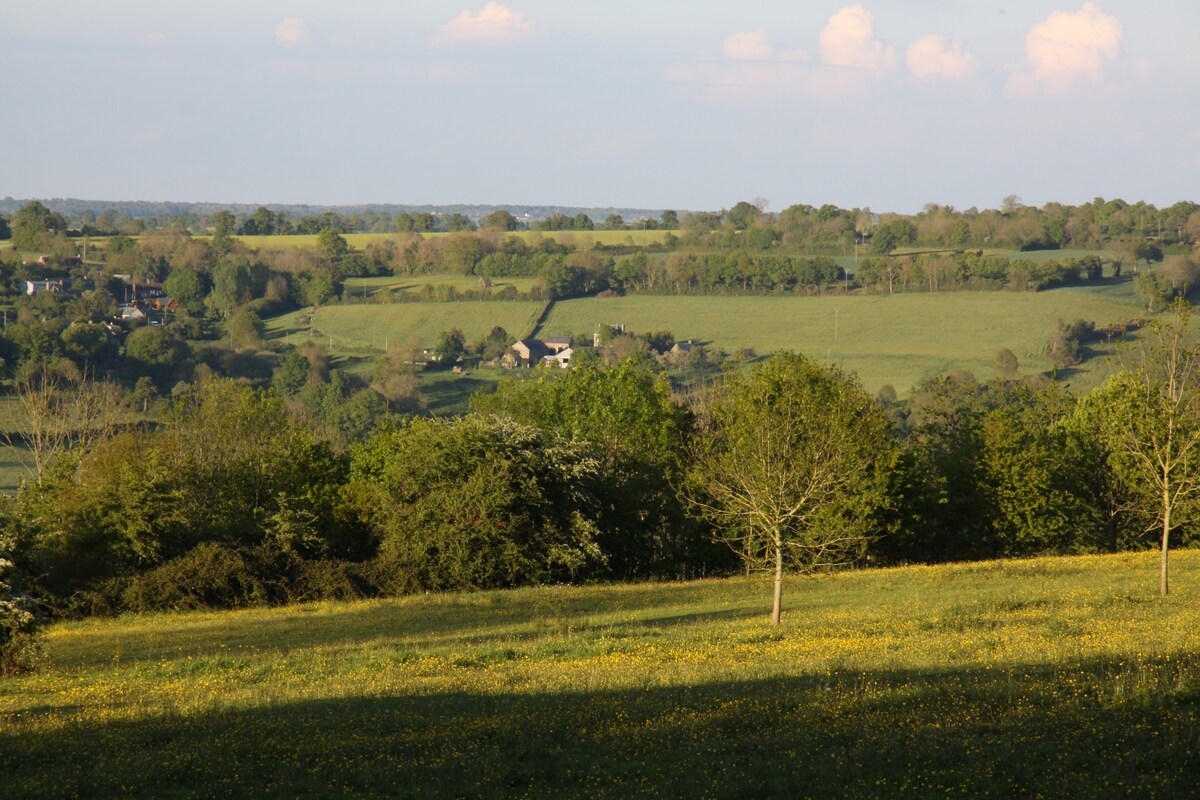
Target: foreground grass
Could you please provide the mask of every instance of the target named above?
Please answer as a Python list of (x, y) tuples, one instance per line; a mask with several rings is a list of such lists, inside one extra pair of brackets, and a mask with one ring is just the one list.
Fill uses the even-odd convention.
[(980, 797), (1192, 797), (1200, 733), (1200, 673), (1195, 632), (1200, 624), (1200, 551), (1175, 557), (1175, 596), (1157, 599), (1153, 554), (1039, 560), (864, 572), (789, 581), (783, 627), (766, 626), (767, 583), (740, 579), (679, 584), (537, 589), (224, 613), (159, 615), (57, 625), (48, 632), (48, 666), (41, 674), (0, 682), (0, 767), (7, 796), (443, 796)]

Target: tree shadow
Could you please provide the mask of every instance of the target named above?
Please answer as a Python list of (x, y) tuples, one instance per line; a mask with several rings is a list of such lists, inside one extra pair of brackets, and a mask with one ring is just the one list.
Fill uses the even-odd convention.
[[(1018, 665), (1000, 669), (829, 672), (789, 678), (666, 685), (672, 678), (649, 671), (630, 677), (633, 688), (558, 692), (503, 689), (479, 669), (479, 692), (377, 694), (366, 675), (360, 696), (292, 701), (212, 712), (162, 715), (119, 721), (72, 716), (60, 726), (0, 730), (0, 764), (7, 798), (63, 796), (210, 797), (250, 794), (263, 797), (559, 797), (702, 796), (724, 798), (793, 797), (1017, 797), (1100, 798), (1136, 795), (1160, 798), (1193, 798), (1200, 769), (1194, 755), (1200, 740), (1200, 692), (1163, 689), (1120, 693), (1137, 682), (1124, 661), (1096, 660), (1072, 665)], [(1196, 652), (1171, 656), (1195, 666)]]
[[(315, 604), (292, 606), (285, 611), (257, 609), (244, 612), (259, 617), (251, 624), (213, 625), (203, 617), (184, 617), (179, 623), (158, 630), (152, 617), (143, 628), (135, 623), (136, 636), (119, 627), (107, 635), (89, 638), (80, 655), (63, 654), (55, 664), (68, 670), (111, 664), (218, 658), (237, 652), (257, 651), (267, 656), (312, 648), (342, 648), (374, 643), (410, 648), (451, 647), (461, 643), (506, 645), (535, 642), (568, 634), (594, 639), (615, 633), (744, 619), (765, 616), (765, 605), (756, 598), (739, 602), (725, 596), (715, 600), (712, 586), (688, 583), (595, 592), (584, 589), (527, 589), (521, 602), (512, 602), (512, 592), (457, 593), (348, 604)], [(723, 604), (721, 609), (678, 613), (673, 610), (716, 603)]]

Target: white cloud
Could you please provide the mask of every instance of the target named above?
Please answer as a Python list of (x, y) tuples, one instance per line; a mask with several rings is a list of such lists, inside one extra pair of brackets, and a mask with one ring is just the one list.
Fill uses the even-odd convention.
[(960, 40), (955, 39), (948, 43), (943, 37), (936, 35), (928, 35), (911, 44), (907, 50), (906, 59), (909, 70), (917, 79), (938, 78), (950, 80), (961, 80), (969, 77), (975, 73), (979, 66), (979, 62), (977, 58), (964, 50)]
[(535, 27), (520, 14), (507, 6), (494, 2), (488, 2), (478, 13), (464, 10), (443, 26), (437, 35), (430, 38), (429, 42), (431, 46), (470, 42), (479, 43), (507, 43), (516, 41), (531, 35)]
[(281, 44), (289, 46), (300, 46), (306, 44), (309, 39), (308, 25), (305, 19), (298, 18), (284, 18), (275, 28), (276, 39)]
[(1041, 94), (1062, 94), (1068, 92), (1080, 81), (1098, 84), (1104, 80), (1106, 67), (1117, 59), (1123, 37), (1123, 28), (1119, 20), (1105, 13), (1093, 3), (1087, 1), (1079, 12), (1053, 12), (1029, 31), (1026, 41), (1027, 70), (1014, 73), (1006, 86), (1006, 94), (1017, 96)]
[(833, 15), (819, 35), (819, 50), (821, 62), (826, 65), (858, 68), (877, 74), (885, 73), (893, 68), (895, 60), (895, 49), (874, 36), (874, 16), (860, 5), (853, 5), (842, 9)]
[(727, 59), (734, 61), (766, 61), (771, 59), (775, 53), (764, 28), (749, 32), (737, 32), (727, 37), (724, 43), (724, 53)]
[(894, 69), (895, 49), (874, 36), (874, 17), (859, 4), (844, 8), (830, 17), (818, 40), (820, 63), (814, 65), (802, 51), (780, 51), (773, 46), (765, 30), (735, 32), (725, 39), (721, 57), (710, 57), (669, 67), (664, 74), (667, 81), (697, 86), (711, 98), (727, 102), (751, 102), (781, 93), (796, 93), (814, 97), (833, 98), (860, 95), (869, 88), (872, 79)]

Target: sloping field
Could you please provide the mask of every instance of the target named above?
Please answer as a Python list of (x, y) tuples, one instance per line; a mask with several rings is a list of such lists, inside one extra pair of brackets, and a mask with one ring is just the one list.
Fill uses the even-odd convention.
[(312, 327), (320, 335), (310, 338), (308, 325), (304, 320), (310, 312), (291, 313), (268, 321), (268, 336), (299, 344), (310, 339), (326, 345), (332, 336), (335, 350), (380, 351), (386, 348), (406, 347), (414, 340), (424, 347), (434, 347), (441, 332), (454, 328), (462, 329), (468, 342), (484, 337), (494, 326), (501, 326), (515, 338), (528, 332), (543, 307), (541, 302), (476, 301), (444, 303), (351, 304), (326, 306), (316, 312)]
[(770, 582), (744, 578), (686, 583), (548, 588), (217, 613), (138, 616), (55, 625), (47, 636), (47, 665), (40, 674), (0, 680), (0, 765), (5, 797), (518, 797), (1045, 797), (1049, 798), (1194, 797), (1200, 710), (1200, 551), (1175, 554), (1175, 595), (1158, 599), (1155, 553), (982, 563), (788, 578), (783, 626), (766, 625)]
[[(546, 335), (578, 334), (608, 323), (625, 324), (630, 331), (670, 330), (678, 341), (690, 339), (730, 352), (747, 347), (762, 355), (784, 348), (841, 364), (855, 372), (870, 392), (890, 383), (903, 394), (919, 380), (955, 369), (969, 369), (981, 380), (994, 375), (996, 353), (1006, 347), (1015, 353), (1025, 374), (1051, 369), (1045, 349), (1059, 319), (1082, 318), (1104, 324), (1131, 319), (1143, 313), (1133, 304), (1082, 292), (1059, 290), (1036, 293), (1007, 292), (828, 296), (821, 297), (671, 296), (638, 295), (613, 298), (589, 298), (556, 303), (542, 331)], [(1072, 385), (1086, 389), (1100, 382), (1108, 367), (1104, 359), (1092, 359), (1070, 375)]]
[[(344, 280), (344, 294), (356, 298), (374, 296), (383, 291), (390, 291), (396, 293), (419, 293), (427, 287), (439, 288), (453, 286), (458, 292), (476, 291), (480, 290), (479, 277), (453, 274), (434, 274), (410, 276), (355, 277)], [(498, 277), (492, 279), (491, 290), (494, 294), (508, 286), (512, 286), (518, 293), (527, 293), (541, 280), (534, 277)]]

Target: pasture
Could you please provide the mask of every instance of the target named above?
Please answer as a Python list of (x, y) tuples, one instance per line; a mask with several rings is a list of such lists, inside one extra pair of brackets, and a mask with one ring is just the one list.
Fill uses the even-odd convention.
[[(692, 340), (730, 352), (747, 347), (761, 355), (788, 348), (853, 370), (870, 392), (888, 383), (903, 394), (922, 379), (957, 369), (971, 370), (980, 380), (993, 376), (997, 351), (1007, 347), (1017, 356), (1024, 374), (1046, 371), (1053, 367), (1044, 350), (1058, 319), (1086, 318), (1102, 325), (1138, 317), (1141, 310), (1129, 303), (1068, 289), (1034, 293), (996, 292), (799, 297), (791, 296), (664, 296), (642, 295), (562, 301), (555, 304), (541, 332), (546, 335), (580, 334), (605, 324), (625, 324), (630, 331), (670, 330), (677, 340)], [(1071, 385), (1086, 390), (1101, 382), (1110, 365), (1096, 357), (1070, 373)], [(1098, 355), (1112, 348), (1097, 347)]]
[[(433, 274), (429, 275), (407, 276), (355, 277), (344, 279), (343, 295), (354, 298), (370, 298), (390, 293), (418, 294), (428, 288), (435, 292), (446, 287), (452, 287), (460, 293), (480, 290), (479, 277), (453, 274)], [(511, 286), (519, 293), (527, 293), (536, 285), (540, 283), (540, 279), (535, 277), (497, 277), (491, 279), (491, 290), (493, 294)]]
[(267, 321), (267, 338), (298, 345), (308, 340), (327, 346), (332, 338), (332, 353), (383, 353), (385, 349), (433, 347), (441, 333), (452, 328), (461, 328), (468, 342), (482, 338), (495, 326), (501, 326), (515, 338), (528, 332), (544, 306), (544, 303), (525, 301), (489, 301), (464, 302), (423, 302), (346, 304), (323, 306), (314, 313), (310, 310), (290, 313)]
[(157, 797), (261, 796), (542, 797), (1034, 797), (1079, 798), (1194, 796), (1200, 729), (1200, 551), (1175, 554), (1176, 595), (1156, 597), (1156, 554), (1145, 553), (904, 568), (788, 578), (783, 625), (767, 625), (770, 588), (763, 577), (681, 583), (542, 588), (212, 613), (162, 614), (55, 624), (47, 633), (44, 670), (0, 682), (0, 763), (6, 798), (90, 796)]

